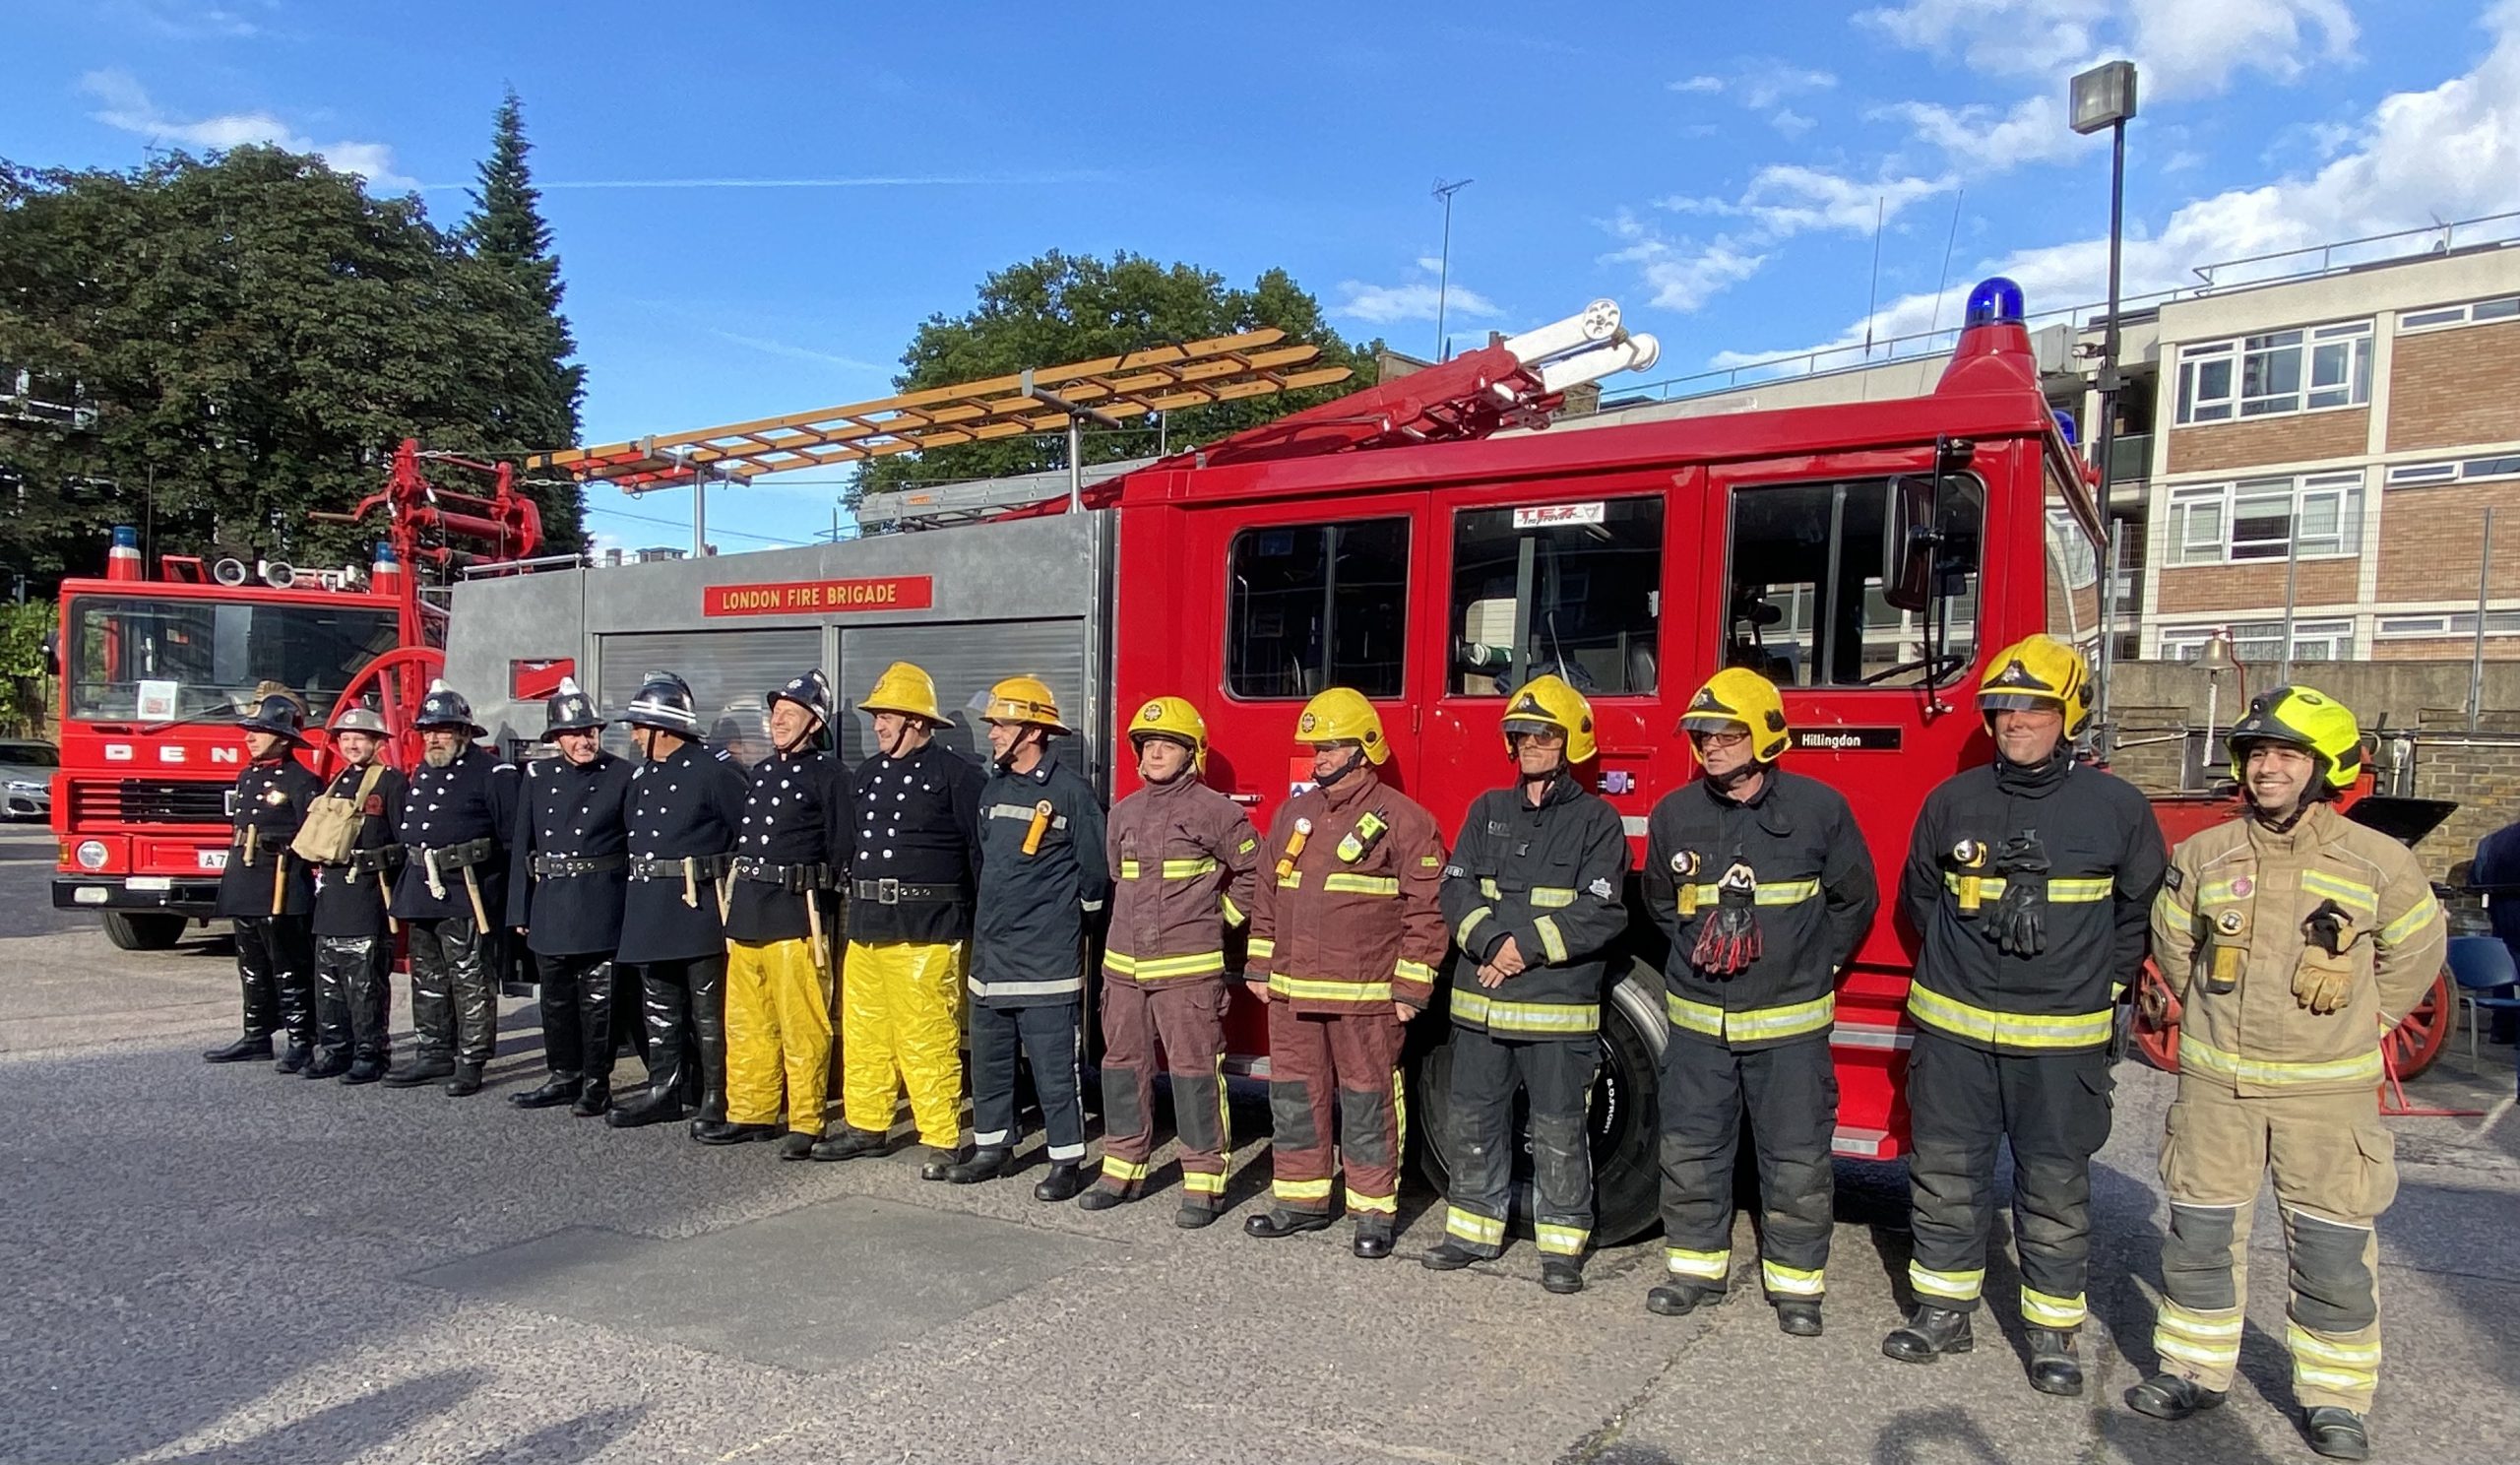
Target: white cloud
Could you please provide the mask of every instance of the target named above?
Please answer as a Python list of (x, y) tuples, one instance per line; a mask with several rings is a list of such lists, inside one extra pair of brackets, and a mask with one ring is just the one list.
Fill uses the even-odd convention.
[(1401, 283), (1378, 286), (1352, 280), (1340, 283), (1344, 297), (1330, 308), (1332, 314), (1380, 326), (1405, 321), (1434, 321), (1438, 318), (1439, 292), (1444, 319), (1466, 321), (1501, 318), (1505, 312), (1490, 298), (1455, 281), (1439, 288), (1440, 260), (1434, 257), (1418, 257)]
[(1971, 70), (2053, 79), (2118, 52), (2138, 62), (2146, 92), (2159, 96), (2209, 95), (2222, 89), (2236, 70), (2252, 69), (2286, 82), (2300, 78), (2316, 62), (2350, 60), (2360, 32), (2344, 0), (1911, 0), (1859, 13), (1858, 19), (1911, 49), (1960, 54)]
[(1919, 140), (1941, 151), (1954, 164), (1972, 176), (1983, 177), (2024, 164), (2065, 159), (2099, 144), (2099, 137), (2074, 134), (2067, 124), (2064, 102), (2058, 96), (2042, 95), (2024, 98), (2004, 112), (1984, 104), (1957, 106), (1910, 101), (1882, 108), (1879, 114), (1904, 121)]
[(1605, 263), (1633, 264), (1649, 289), (1655, 306), (1683, 312), (1694, 311), (1719, 292), (1756, 274), (1769, 257), (1735, 237), (1720, 234), (1710, 242), (1667, 239), (1649, 224), (1624, 211), (1603, 223), (1624, 246), (1603, 257)]
[(1950, 180), (1892, 175), (1865, 181), (1799, 164), (1773, 164), (1759, 170), (1737, 198), (1674, 196), (1656, 201), (1656, 207), (1674, 214), (1741, 221), (1738, 226), (1718, 233), (1709, 241), (1668, 237), (1650, 223), (1624, 211), (1603, 224), (1622, 245), (1602, 262), (1635, 265), (1659, 307), (1694, 311), (1719, 292), (1753, 276), (1772, 258), (1774, 246), (1797, 234), (1818, 230), (1869, 234), (1919, 200), (1950, 188)]
[(772, 355), (834, 366), (852, 373), (884, 373), (891, 369), (880, 363), (798, 346), (772, 338), (743, 334), (711, 328), (707, 334), (725, 343)]
[(111, 69), (87, 73), (80, 89), (99, 103), (94, 119), (123, 132), (206, 151), (220, 151), (253, 144), (269, 144), (296, 153), (317, 155), (337, 170), (362, 175), (373, 188), (398, 191), (416, 187), (415, 181), (395, 171), (391, 146), (382, 143), (358, 141), (320, 143), (269, 113), (257, 111), (221, 114), (192, 121), (178, 121), (159, 112), (141, 84), (126, 71)]
[(1817, 125), (1814, 119), (1788, 108), (1782, 108), (1768, 118), (1769, 124), (1788, 137), (1798, 137)]
[(1668, 84), (1668, 90), (1675, 93), (1690, 94), (1713, 94), (1722, 92), (1726, 87), (1723, 79), (1710, 75), (1697, 75)]
[(1790, 63), (1771, 57), (1749, 57), (1740, 59), (1727, 76), (1700, 74), (1667, 84), (1670, 91), (1684, 94), (1728, 94), (1747, 109), (1765, 112), (1789, 96), (1834, 89), (1839, 79), (1830, 72)]

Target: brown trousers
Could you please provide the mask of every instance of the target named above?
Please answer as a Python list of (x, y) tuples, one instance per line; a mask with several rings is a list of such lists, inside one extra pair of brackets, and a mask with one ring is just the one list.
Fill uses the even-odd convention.
[(1102, 1065), (1104, 1134), (1102, 1185), (1133, 1195), (1143, 1186), (1154, 1142), (1153, 1093), (1159, 1044), (1170, 1081), (1176, 1133), (1180, 1142), (1184, 1202), (1220, 1207), (1230, 1163), (1230, 1136), (1223, 1077), (1225, 1041), (1222, 1018), (1228, 995), (1222, 977), (1172, 979), (1148, 986), (1106, 980), (1101, 994), (1104, 1051)]
[(1396, 1065), (1402, 1049), (1403, 1025), (1388, 1008), (1334, 1015), (1298, 1015), (1282, 998), (1269, 1003), (1274, 1198), (1280, 1209), (1328, 1213), (1334, 1168), (1345, 1165), (1347, 1209), (1355, 1214), (1395, 1215), (1399, 1166), (1406, 1134), (1406, 1098)]

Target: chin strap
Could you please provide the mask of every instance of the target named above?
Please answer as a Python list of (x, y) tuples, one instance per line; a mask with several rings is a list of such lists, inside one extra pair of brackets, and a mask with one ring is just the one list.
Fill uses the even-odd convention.
[(1360, 767), (1364, 761), (1363, 749), (1359, 746), (1351, 750), (1349, 759), (1343, 765), (1326, 775), (1316, 774), (1315, 781), (1317, 787), (1325, 789), (1331, 787)]

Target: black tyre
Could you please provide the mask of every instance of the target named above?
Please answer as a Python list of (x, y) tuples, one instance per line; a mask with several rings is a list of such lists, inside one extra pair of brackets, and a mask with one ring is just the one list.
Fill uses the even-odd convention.
[(100, 913), (103, 929), (112, 945), (121, 950), (163, 950), (171, 948), (179, 941), (188, 921), (182, 916), (148, 913), (109, 912)]
[[(1595, 1178), (1595, 1244), (1611, 1246), (1652, 1232), (1660, 1221), (1659, 1117), (1659, 1065), (1667, 1038), (1662, 977), (1639, 963), (1612, 990), (1603, 1013), (1603, 1063), (1588, 1109)], [(1429, 1043), (1411, 1065), (1410, 1088), (1415, 1131), (1422, 1140), (1412, 1148), (1420, 1177), (1441, 1193), (1451, 1177), (1446, 1160), (1451, 1049), (1448, 1042)], [(1516, 1148), (1514, 1221), (1525, 1234), (1530, 1227), (1530, 1172), (1526, 1101), (1518, 1094), (1515, 1104)]]

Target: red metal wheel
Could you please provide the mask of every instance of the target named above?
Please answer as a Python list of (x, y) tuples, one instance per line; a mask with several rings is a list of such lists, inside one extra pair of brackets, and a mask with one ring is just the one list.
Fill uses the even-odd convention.
[(327, 726), (342, 712), (372, 697), (388, 730), (385, 757), (389, 764), (407, 772), (419, 762), (418, 736), (410, 727), (431, 680), (443, 674), (446, 657), (440, 647), (400, 647), (373, 660), (351, 679), (325, 720)]
[[(2147, 1062), (2163, 1072), (2178, 1073), (2177, 1002), (2155, 964), (2148, 958), (2144, 965), (2130, 1018), (2130, 1031), (2134, 1047)], [(2153, 1014), (2167, 1014), (2158, 1021)]]
[(2411, 1080), (2426, 1071), (2436, 1059), (2446, 1044), (2457, 1010), (2445, 972), (2383, 1041), (2396, 1075), (2402, 1081)]

